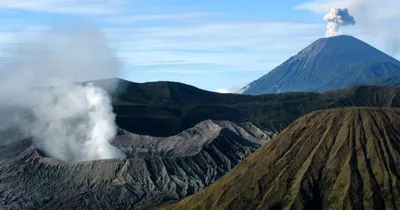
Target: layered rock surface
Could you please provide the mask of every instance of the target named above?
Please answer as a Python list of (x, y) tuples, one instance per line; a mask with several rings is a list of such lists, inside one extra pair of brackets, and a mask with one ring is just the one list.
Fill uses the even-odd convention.
[(11, 152), (14, 144), (4, 146), (3, 151), (9, 151), (0, 162), (0, 205), (2, 209), (126, 209), (145, 204), (152, 204), (179, 199), (196, 192), (215, 181), (235, 166), (244, 158), (272, 137), (273, 133), (261, 130), (249, 123), (237, 124), (225, 121), (216, 122), (208, 120), (200, 123), (194, 127), (184, 131), (175, 136), (164, 138), (137, 135), (121, 130), (113, 143), (130, 157), (126, 160), (118, 159), (93, 161), (74, 164), (63, 162), (44, 156), (27, 140), (15, 142), (29, 148), (18, 154)]

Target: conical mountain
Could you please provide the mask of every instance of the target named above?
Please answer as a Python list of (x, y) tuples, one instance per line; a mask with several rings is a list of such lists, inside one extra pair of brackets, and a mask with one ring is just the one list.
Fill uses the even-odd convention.
[(258, 150), (240, 163), (237, 167), (206, 189), (167, 208), (172, 209), (305, 209), (400, 209), (400, 109), (360, 108), (346, 108), (316, 111), (300, 118), (293, 123), (275, 139), (268, 142)]
[(360, 84), (371, 83), (367, 81), (379, 81), (387, 78), (400, 76), (400, 61), (397, 60), (356, 38), (351, 36), (343, 35), (319, 39), (301, 51), (267, 74), (243, 88), (243, 93), (253, 95), (268, 93), (275, 93), (296, 91), (309, 92), (320, 92), (348, 88)]

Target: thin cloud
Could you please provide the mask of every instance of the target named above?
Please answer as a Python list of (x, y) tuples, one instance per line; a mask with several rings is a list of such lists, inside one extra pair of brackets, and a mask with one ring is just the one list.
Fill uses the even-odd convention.
[[(125, 64), (136, 66), (169, 66), (174, 65), (176, 70), (176, 66), (189, 65), (193, 66), (194, 65), (201, 67), (202, 70), (211, 68), (211, 66), (220, 68), (223, 67), (227, 67), (231, 71), (240, 70), (244, 71), (265, 70), (277, 65), (285, 59), (291, 56), (291, 54), (273, 54), (265, 52), (264, 53), (246, 52), (240, 52), (236, 53), (228, 52), (200, 52), (192, 53), (194, 52), (154, 51), (145, 51), (147, 52), (139, 51), (129, 51), (127, 52), (121, 52), (119, 55), (120, 58), (124, 58)], [(257, 61), (265, 57), (275, 58), (276, 62), (267, 62), (261, 63)]]
[[(147, 51), (152, 50), (161, 51), (159, 50), (180, 51), (186, 50), (193, 51), (256, 51), (273, 50), (277, 53), (280, 51), (291, 51), (300, 49), (314, 39), (319, 38), (314, 32), (320, 30), (324, 30), (325, 24), (282, 22), (242, 21), (243, 22), (226, 21), (224, 22), (211, 22), (195, 25), (170, 26), (154, 27), (145, 27), (129, 29), (124, 28), (107, 30), (111, 39), (116, 40), (116, 47), (129, 47), (129, 50), (142, 50)], [(292, 32), (296, 30), (296, 37)]]
[(15, 37), (15, 34), (11, 32), (0, 32), (0, 45), (6, 44), (10, 44), (15, 42), (14, 35)]
[(236, 93), (240, 90), (236, 89), (232, 89), (220, 88), (216, 90), (215, 91), (215, 92), (224, 94), (235, 93)]
[(26, 0), (2, 0), (0, 3), (0, 9), (7, 9), (16, 10), (37, 12), (56, 13), (73, 14), (92, 15), (96, 15), (113, 14), (121, 11), (125, 7), (123, 6), (130, 2), (127, 0), (42, 0), (38, 1)]
[(142, 27), (130, 29), (123, 28), (119, 29), (111, 29), (118, 32), (128, 32), (133, 34), (136, 36), (142, 36), (154, 38), (157, 37), (180, 37), (199, 36), (207, 38), (206, 36), (211, 36), (217, 38), (222, 37), (226, 38), (229, 34), (229, 38), (237, 38), (242, 37), (244, 33), (250, 38), (255, 36), (266, 35), (271, 36), (275, 35), (282, 36), (293, 36), (293, 31), (296, 31), (296, 35), (303, 35), (312, 33), (311, 30), (325, 26), (324, 24), (314, 23), (284, 22), (254, 21), (224, 21), (214, 22), (209, 21), (201, 24), (191, 25), (192, 24), (180, 25), (174, 25), (155, 27)]
[[(154, 27), (122, 28), (110, 28), (105, 30), (109, 35), (114, 48), (119, 50), (118, 56), (123, 59), (126, 65), (137, 71), (138, 68), (148, 68), (154, 71), (155, 66), (167, 67), (172, 64), (177, 66), (168, 69), (177, 70), (175, 74), (188, 74), (188, 68), (197, 74), (204, 73), (204, 69), (227, 70), (234, 72), (267, 72), (314, 41), (320, 37), (317, 32), (325, 30), (325, 24), (286, 22), (248, 21), (210, 21), (195, 25), (189, 24)], [(201, 67), (198, 72), (193, 70), (194, 65)], [(193, 65), (185, 69), (184, 65)]]
[[(294, 8), (297, 10), (309, 10), (317, 14), (324, 14), (331, 10), (331, 8), (337, 7), (337, 2), (329, 1), (322, 1), (324, 2), (318, 1), (309, 1), (311, 2), (306, 2), (299, 5)], [(340, 4), (341, 6), (346, 7), (348, 2), (344, 1), (341, 1)]]
[[(400, 18), (400, 14), (397, 9), (400, 8), (400, 1), (396, 0), (323, 0), (325, 1), (317, 0), (312, 0), (301, 4), (295, 7), (295, 9), (300, 10), (308, 10), (314, 13), (319, 14), (324, 14), (328, 12), (333, 8), (339, 6), (351, 9), (355, 11), (355, 13), (367, 13), (375, 18), (376, 19), (396, 19)], [(369, 12), (374, 12), (372, 13), (368, 13)]]
[(106, 21), (113, 23), (132, 23), (144, 21), (153, 21), (157, 20), (161, 21), (172, 20), (185, 20), (198, 18), (211, 17), (219, 15), (221, 15), (221, 13), (215, 13), (199, 12), (195, 12), (193, 13), (185, 13), (165, 14), (150, 14), (134, 15), (115, 17), (106, 19)]
[(20, 41), (26, 39), (31, 39), (50, 28), (49, 26), (34, 25), (30, 26), (12, 25), (8, 25), (7, 27), (3, 28), (0, 31), (0, 50), (3, 44), (4, 45), (11, 45), (16, 44)]
[[(223, 66), (235, 71), (268, 71), (306, 46), (319, 37), (314, 32), (316, 28), (324, 29), (324, 24), (316, 24), (285, 22), (244, 21), (236, 22), (232, 21), (210, 22), (195, 25), (187, 24), (180, 27), (175, 25), (159, 27), (119, 28), (114, 28), (104, 29), (115, 50), (118, 51), (118, 58), (122, 60), (128, 66), (134, 67), (141, 66), (163, 66), (171, 64), (182, 65), (192, 64), (195, 65)], [(34, 37), (36, 30), (45, 30), (46, 27), (25, 27), (25, 29), (20, 29), (19, 32), (12, 33), (8, 32), (0, 33), (0, 44), (11, 44), (16, 42), (19, 37)], [(258, 62), (266, 59), (276, 61), (274, 62)], [(292, 29), (297, 31), (298, 35), (293, 37)]]

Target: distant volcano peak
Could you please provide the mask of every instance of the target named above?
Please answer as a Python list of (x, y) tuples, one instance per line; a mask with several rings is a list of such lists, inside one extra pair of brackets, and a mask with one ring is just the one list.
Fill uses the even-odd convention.
[(339, 44), (354, 43), (358, 42), (360, 44), (366, 44), (366, 43), (357, 38), (353, 36), (347, 35), (336, 35), (338, 36), (324, 37), (319, 39), (314, 42), (315, 43), (335, 44)]
[(246, 86), (243, 93), (253, 95), (269, 93), (292, 92), (321, 92), (340, 89), (349, 88), (349, 85), (353, 85), (361, 84), (366, 80), (373, 80), (382, 79), (386, 77), (400, 76), (400, 61), (399, 61), (368, 44), (354, 37), (346, 35), (340, 35), (327, 38), (322, 38), (317, 40), (307, 47), (264, 76)]
[[(352, 36), (346, 35), (341, 35), (325, 38), (321, 38), (316, 41), (301, 51), (298, 55), (305, 55), (311, 57), (315, 55), (315, 53), (321, 53), (326, 54), (330, 56), (336, 56), (343, 55), (350, 59), (346, 60), (337, 60), (337, 62), (354, 62), (369, 61), (372, 59), (378, 61), (387, 61), (398, 62), (393, 58), (375, 48), (368, 44)], [(333, 57), (338, 59), (341, 57)]]

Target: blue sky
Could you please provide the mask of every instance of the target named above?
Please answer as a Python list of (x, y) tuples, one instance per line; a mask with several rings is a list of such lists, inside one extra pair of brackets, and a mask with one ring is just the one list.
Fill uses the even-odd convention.
[[(400, 5), (398, 0), (233, 0), (131, 0), (9, 0), (0, 0), (0, 48), (14, 44), (19, 40), (42, 32), (53, 26), (59, 26), (71, 21), (86, 21), (104, 32), (123, 67), (123, 78), (137, 82), (168, 80), (182, 82), (213, 91), (225, 91), (238, 89), (265, 74), (315, 40), (324, 36), (326, 24), (321, 17), (333, 6), (345, 6), (356, 14), (356, 21), (361, 20), (359, 25), (344, 29), (343, 33), (353, 35), (365, 41), (399, 59), (398, 49), (391, 44), (398, 41), (397, 33), (390, 32), (390, 38), (395, 40), (388, 44), (386, 34), (377, 33), (383, 29), (399, 27), (400, 13), (392, 9)], [(364, 7), (376, 10), (373, 21), (367, 20)], [(378, 1), (380, 6), (375, 5)]]

